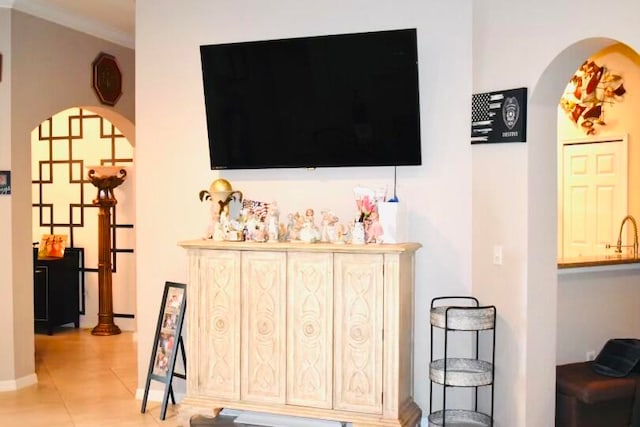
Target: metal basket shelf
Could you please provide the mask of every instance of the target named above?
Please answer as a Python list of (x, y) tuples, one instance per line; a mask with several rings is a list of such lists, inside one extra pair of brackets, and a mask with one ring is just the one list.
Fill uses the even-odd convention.
[(448, 358), (446, 361), (446, 382), (445, 379), (445, 359), (439, 359), (430, 363), (430, 379), (437, 383), (452, 386), (482, 386), (492, 384), (493, 380), (493, 365), (489, 362), (483, 360), (460, 358)]
[(445, 411), (438, 411), (433, 413), (428, 416), (428, 423), (429, 427), (446, 425), (448, 427), (487, 427), (491, 425), (491, 417), (483, 413), (467, 410), (449, 409)]
[(430, 321), (432, 325), (441, 328), (445, 328), (453, 330), (462, 330), (471, 331), (493, 329), (495, 325), (495, 307), (481, 307), (477, 308), (473, 307), (466, 308), (454, 307), (440, 306), (431, 308), (430, 317)]

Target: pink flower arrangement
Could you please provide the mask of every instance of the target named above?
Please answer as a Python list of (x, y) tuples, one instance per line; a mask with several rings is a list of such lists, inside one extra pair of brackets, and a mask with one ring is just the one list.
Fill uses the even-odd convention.
[(359, 213), (360, 213), (358, 221), (362, 222), (369, 218), (372, 213), (377, 210), (376, 200), (368, 195), (364, 195), (364, 196), (356, 201)]

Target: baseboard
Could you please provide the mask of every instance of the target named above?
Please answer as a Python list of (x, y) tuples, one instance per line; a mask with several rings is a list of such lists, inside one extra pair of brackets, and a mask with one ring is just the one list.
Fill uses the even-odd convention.
[(0, 381), (0, 392), (13, 391), (39, 383), (38, 382), (37, 375), (34, 373), (14, 380)]

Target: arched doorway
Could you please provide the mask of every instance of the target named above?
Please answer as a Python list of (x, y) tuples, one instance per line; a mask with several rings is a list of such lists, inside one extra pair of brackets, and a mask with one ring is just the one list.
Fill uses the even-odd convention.
[[(133, 166), (134, 148), (128, 136), (109, 119), (100, 114), (109, 110), (90, 107), (75, 107), (58, 112), (38, 125), (31, 134), (33, 222), (32, 228), (33, 242), (39, 242), (40, 236), (53, 234), (67, 236), (67, 246), (77, 249), (79, 253), (79, 306), (81, 327), (95, 327), (98, 310), (98, 277), (97, 208), (91, 203), (97, 191), (87, 177), (87, 167), (91, 165), (115, 165), (127, 167), (127, 182), (115, 190), (118, 201), (111, 215), (110, 237), (112, 246), (111, 257), (114, 310), (117, 324), (123, 330), (135, 330), (135, 308), (136, 304), (134, 219), (135, 215), (135, 175)], [(108, 116), (122, 124), (130, 133), (134, 128), (127, 120), (112, 112)]]
[(559, 98), (576, 69), (593, 53), (617, 42), (606, 37), (581, 40), (561, 51), (546, 68), (531, 92), (528, 115), (529, 122), (527, 148), (528, 152), (527, 191), (527, 239), (526, 305), (527, 309), (526, 350), (527, 402), (537, 402), (534, 408), (526, 408), (532, 412), (526, 416), (527, 422), (540, 421), (537, 425), (553, 425), (553, 414), (533, 414), (541, 408), (551, 409), (555, 407), (555, 369), (557, 353), (556, 339), (557, 335), (558, 285), (557, 251), (557, 115)]
[[(585, 66), (578, 74), (595, 67), (601, 70), (601, 81), (587, 103), (573, 103), (577, 86), (573, 83), (564, 94), (565, 107), (576, 107), (568, 114), (561, 108), (558, 117), (558, 180), (559, 195), (558, 242), (559, 254), (564, 262), (579, 261), (592, 255), (600, 257), (617, 257), (615, 247), (622, 219), (629, 215), (640, 217), (640, 195), (638, 191), (638, 175), (640, 171), (640, 124), (637, 120), (637, 112), (640, 107), (640, 57), (636, 51), (619, 42), (589, 56)], [(583, 361), (595, 356), (609, 338), (637, 336), (640, 323), (638, 280), (640, 276), (636, 265), (577, 269), (559, 269), (558, 280), (557, 363), (561, 364)], [(581, 126), (582, 117), (577, 114), (582, 108), (594, 105), (604, 113), (592, 126)], [(627, 223), (621, 236), (621, 251), (627, 256), (633, 256), (633, 248), (625, 246), (633, 242), (632, 224)], [(623, 96), (605, 96), (604, 87), (622, 87)], [(570, 188), (572, 183), (576, 184), (574, 192)], [(606, 98), (606, 104), (597, 100)]]

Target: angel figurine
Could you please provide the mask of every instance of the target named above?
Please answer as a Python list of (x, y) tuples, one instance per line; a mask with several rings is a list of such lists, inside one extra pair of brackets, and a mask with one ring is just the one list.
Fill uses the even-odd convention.
[(367, 221), (365, 232), (366, 236), (366, 243), (382, 243), (381, 237), (383, 234), (383, 228), (379, 220), (379, 216), (378, 212), (374, 210), (370, 215)]

